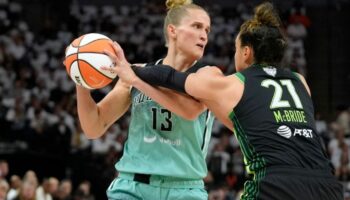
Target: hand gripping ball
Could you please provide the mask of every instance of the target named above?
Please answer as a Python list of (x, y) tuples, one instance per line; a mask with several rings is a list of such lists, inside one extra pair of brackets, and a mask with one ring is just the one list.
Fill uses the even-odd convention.
[(113, 62), (108, 55), (104, 53), (104, 49), (114, 53), (113, 47), (108, 43), (112, 40), (102, 34), (94, 33), (90, 33), (81, 36), (73, 41), (66, 49), (65, 55), (65, 59), (64, 63), (66, 67), (67, 72), (71, 78), (75, 83), (88, 89), (97, 89), (102, 88), (109, 84), (117, 75), (111, 71), (101, 69), (102, 66), (109, 67), (107, 66), (113, 67)]

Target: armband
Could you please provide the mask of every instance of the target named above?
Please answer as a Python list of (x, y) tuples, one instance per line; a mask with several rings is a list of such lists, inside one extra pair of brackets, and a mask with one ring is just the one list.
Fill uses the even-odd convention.
[(159, 86), (160, 86), (178, 91), (184, 93), (186, 93), (185, 88), (185, 83), (187, 78), (190, 73), (176, 71), (175, 69), (167, 65), (153, 65), (155, 66), (139, 67), (135, 66), (131, 66), (131, 67), (137, 76), (144, 81), (152, 85)]

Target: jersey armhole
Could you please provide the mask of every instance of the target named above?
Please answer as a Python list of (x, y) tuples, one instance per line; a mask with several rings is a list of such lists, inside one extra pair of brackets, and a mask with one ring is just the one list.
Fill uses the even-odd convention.
[(301, 75), (296, 72), (292, 72), (295, 77), (300, 81), (303, 87), (306, 91), (309, 96), (311, 96), (311, 93), (310, 93), (308, 88), (306, 87), (308, 87), (306, 81), (305, 84), (301, 77), (303, 75)]
[(295, 77), (300, 81), (301, 81), (299, 74), (295, 72), (292, 72)]
[(243, 85), (245, 82), (245, 78), (243, 74), (239, 72), (238, 72), (234, 74), (240, 81)]

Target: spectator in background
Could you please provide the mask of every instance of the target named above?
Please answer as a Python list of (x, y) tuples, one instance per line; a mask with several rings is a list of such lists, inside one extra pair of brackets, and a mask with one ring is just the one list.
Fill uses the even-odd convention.
[(21, 186), (22, 182), (21, 178), (17, 175), (12, 175), (10, 179), (10, 189), (7, 195), (7, 200), (12, 200), (17, 196)]
[(231, 159), (230, 155), (226, 150), (229, 144), (229, 139), (227, 134), (223, 134), (220, 139), (220, 140), (215, 146), (211, 157), (209, 163), (210, 163), (209, 168), (213, 175), (214, 179), (214, 183), (221, 185), (225, 182), (225, 178), (228, 171), (229, 171), (228, 167), (228, 163), (229, 163)]
[(27, 170), (23, 177), (22, 183), (21, 185), (22, 187), (24, 182), (29, 183), (29, 184), (34, 186), (35, 190), (36, 193), (36, 189), (39, 185), (38, 179), (36, 173), (32, 170)]
[(42, 182), (41, 186), (39, 186), (36, 190), (36, 200), (51, 200), (53, 199), (52, 195), (57, 192), (59, 182), (56, 178), (52, 177), (48, 178), (44, 178), (43, 182)]
[(9, 166), (7, 161), (5, 160), (0, 160), (0, 180), (2, 179), (6, 179), (7, 174), (8, 176), (9, 170)]
[(350, 163), (349, 161), (350, 157), (349, 146), (349, 142), (345, 137), (344, 130), (343, 128), (339, 128), (335, 130), (335, 137), (331, 139), (331, 140), (328, 145), (328, 148), (329, 152), (331, 161), (335, 169), (335, 174), (340, 180), (344, 180), (345, 178), (345, 182), (348, 179)]
[(7, 113), (6, 114), (6, 122), (8, 123), (9, 129), (10, 134), (8, 135), (12, 138), (24, 140), (26, 140), (30, 138), (24, 137), (24, 132), (27, 128), (26, 124), (26, 120), (25, 111), (26, 113), (24, 102), (23, 104), (23, 99), (17, 96), (14, 100), (14, 105), (8, 109)]
[(309, 18), (306, 14), (306, 8), (304, 4), (303, 5), (303, 1), (299, 0), (296, 0), (293, 2), (293, 6), (290, 11), (290, 15), (288, 21), (289, 19), (289, 23), (293, 23), (297, 21), (298, 22), (302, 24), (305, 28), (309, 28), (309, 27), (311, 24), (311, 22)]
[(321, 141), (324, 147), (324, 149), (327, 149), (327, 146), (329, 142), (330, 138), (330, 134), (328, 128), (327, 122), (324, 120), (322, 114), (318, 112), (316, 112), (315, 117), (315, 125), (317, 132), (319, 135), (321, 139)]
[(305, 26), (297, 19), (296, 20), (292, 20), (294, 21), (288, 25), (287, 30), (288, 37), (289, 37), (294, 40), (303, 40), (305, 39), (307, 35), (307, 31)]
[(73, 133), (71, 142), (72, 152), (73, 153), (82, 154), (84, 155), (89, 154), (89, 153), (91, 149), (91, 142), (84, 134), (79, 122), (77, 122), (75, 127), (76, 127), (75, 131)]
[(72, 135), (71, 130), (65, 122), (64, 117), (63, 115), (59, 115), (58, 118), (58, 122), (57, 122), (48, 128), (48, 132), (44, 133), (47, 136), (44, 136), (46, 143), (46, 149), (47, 149), (51, 152), (58, 155), (62, 155), (66, 156), (70, 153), (71, 149), (71, 141)]
[(307, 73), (307, 64), (305, 56), (304, 41), (307, 36), (307, 29), (310, 25), (310, 19), (306, 15), (306, 9), (303, 4), (301, 0), (296, 0), (293, 4), (293, 8), (291, 9), (289, 17), (286, 31), (288, 39), (288, 44), (283, 61), (283, 65), (288, 68), (301, 74), (306, 77)]
[(345, 137), (350, 137), (350, 111), (348, 107), (346, 106), (338, 106), (337, 109), (338, 114), (337, 115), (336, 122), (340, 127), (340, 128), (344, 130)]
[(55, 197), (52, 199), (57, 200), (72, 200), (72, 194), (71, 196), (72, 190), (72, 184), (71, 180), (67, 179), (61, 181), (57, 191), (56, 192)]
[(90, 188), (91, 190), (91, 185), (89, 181), (84, 181), (80, 183), (76, 192), (74, 196), (74, 200), (93, 200), (95, 199), (93, 195), (91, 193)]
[(0, 200), (6, 200), (7, 194), (7, 193), (9, 190), (9, 185), (5, 179), (0, 179)]
[(18, 195), (14, 200), (36, 200), (36, 185), (32, 183), (34, 182), (24, 181), (20, 188)]

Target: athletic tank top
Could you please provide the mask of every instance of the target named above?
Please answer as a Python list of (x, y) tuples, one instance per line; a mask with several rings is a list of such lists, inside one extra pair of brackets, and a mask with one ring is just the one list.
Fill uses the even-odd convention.
[[(188, 179), (201, 179), (207, 175), (207, 170), (205, 158), (207, 153), (208, 145), (211, 135), (211, 131), (214, 118), (210, 111), (205, 111), (196, 119), (192, 121), (184, 119), (169, 111), (135, 88), (131, 89), (131, 121), (129, 126), (128, 137), (124, 147), (124, 152), (122, 158), (116, 165), (117, 170), (123, 172), (148, 174), (174, 177)], [(197, 63), (187, 71), (194, 72), (205, 65)], [(160, 63), (158, 62), (151, 65)]]
[(330, 163), (325, 153), (315, 128), (313, 103), (305, 87), (297, 75), (289, 71), (270, 66), (254, 65), (244, 70), (235, 74), (244, 84), (244, 90), (242, 98), (229, 117), (234, 122), (234, 132), (240, 144), (247, 170), (252, 173), (270, 166), (278, 166), (311, 169), (321, 169), (332, 170)]

